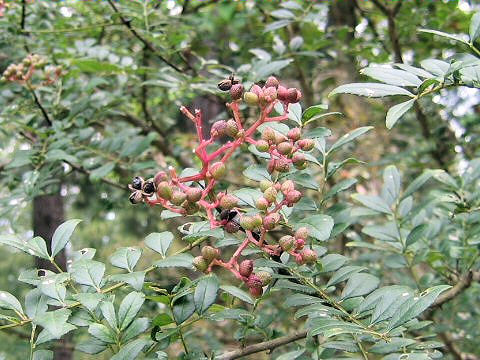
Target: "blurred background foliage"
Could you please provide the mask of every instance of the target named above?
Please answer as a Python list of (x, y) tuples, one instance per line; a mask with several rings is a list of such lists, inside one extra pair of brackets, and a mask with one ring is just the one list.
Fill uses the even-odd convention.
[[(328, 103), (331, 111), (340, 111), (344, 117), (327, 117), (322, 121), (333, 130), (334, 137), (360, 126), (373, 125), (375, 130), (363, 137), (354, 150), (355, 156), (367, 164), (345, 167), (334, 176), (338, 179), (357, 177), (356, 193), (378, 193), (381, 189), (381, 169), (393, 163), (403, 174), (403, 183), (407, 184), (427, 168), (438, 168), (456, 172), (465, 161), (479, 156), (479, 91), (462, 88), (446, 90), (421, 103), (421, 113), (412, 111), (390, 132), (384, 126), (385, 109), (394, 103), (345, 95), (328, 99), (327, 94), (337, 86), (349, 82), (367, 80), (358, 71), (367, 65), (401, 61), (414, 65), (427, 58), (446, 58), (462, 48), (455, 43), (418, 32), (419, 28), (439, 29), (452, 33), (466, 33), (471, 15), (478, 6), (466, 1), (377, 0), (257, 1), (174, 0), (162, 1), (0, 1), (5, 13), (0, 18), (0, 71), (31, 53), (44, 55), (48, 64), (62, 67), (65, 75), (53, 85), (36, 84), (35, 92), (53, 124), (49, 125), (27, 88), (9, 82), (0, 85), (0, 233), (14, 233), (30, 238), (35, 231), (33, 221), (36, 212), (42, 213), (42, 197), (54, 197), (51, 207), (63, 210), (60, 217), (85, 219), (74, 234), (74, 248), (95, 247), (100, 258), (106, 258), (118, 247), (140, 243), (149, 232), (175, 229), (179, 222), (165, 222), (157, 209), (129, 205), (126, 184), (138, 173), (153, 175), (158, 169), (172, 166), (191, 167), (196, 165), (192, 155), (195, 138), (193, 128), (178, 111), (180, 105), (201, 108), (210, 124), (226, 115), (223, 105), (227, 98), (216, 89), (217, 82), (233, 72), (247, 84), (263, 79), (270, 74), (278, 74), (288, 85), (302, 88), (304, 108), (314, 104)], [(472, 308), (480, 293), (476, 286), (443, 312), (440, 327), (453, 333), (461, 330), (458, 340), (465, 351), (480, 355), (476, 340), (479, 330), (476, 322), (466, 328), (461, 314)], [(16, 281), (20, 270), (32, 267), (31, 258), (0, 246), (0, 288), (19, 296), (26, 290)], [(0, 356), (27, 352), (28, 348), (20, 338), (26, 334), (0, 332)], [(328, 247), (355, 257), (362, 253), (344, 246), (350, 239), (342, 238)], [(179, 275), (165, 271), (154, 275), (160, 283), (167, 284)], [(266, 316), (282, 318), (282, 308), (278, 303)], [(236, 160), (241, 168), (251, 163), (253, 158), (239, 156)], [(238, 178), (233, 171), (228, 177), (234, 185)], [(221, 338), (220, 333), (203, 341)], [(146, 265), (150, 260), (146, 254), (142, 259)], [(85, 355), (75, 352), (75, 360)], [(372, 255), (367, 261), (380, 261)], [(216, 333), (222, 329), (206, 329)]]

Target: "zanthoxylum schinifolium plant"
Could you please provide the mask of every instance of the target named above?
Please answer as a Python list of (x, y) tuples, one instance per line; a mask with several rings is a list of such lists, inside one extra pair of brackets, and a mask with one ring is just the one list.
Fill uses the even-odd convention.
[[(77, 345), (77, 349), (92, 354), (110, 352), (111, 359), (166, 359), (168, 347), (178, 342), (183, 346), (182, 359), (232, 359), (278, 347), (284, 358), (340, 358), (357, 354), (367, 359), (371, 356), (394, 360), (401, 356), (418, 359), (437, 357), (441, 354), (414, 332), (423, 325), (416, 319), (448, 286), (435, 286), (420, 293), (408, 287), (393, 285), (381, 287), (379, 279), (362, 267), (349, 264), (349, 258), (339, 254), (328, 254), (322, 243), (341, 234), (351, 223), (348, 206), (331, 200), (354, 184), (356, 179), (347, 179), (329, 188), (333, 175), (346, 164), (357, 161), (352, 158), (334, 161), (339, 149), (371, 129), (366, 127), (356, 129), (330, 144), (327, 140), (332, 132), (322, 127), (306, 130), (305, 125), (323, 116), (325, 107), (321, 105), (310, 107), (302, 113), (299, 89), (283, 87), (275, 77), (268, 78), (263, 87), (254, 84), (247, 93), (240, 81), (232, 76), (219, 84), (221, 90), (230, 92), (231, 102), (226, 105), (234, 118), (215, 122), (207, 137), (201, 112), (181, 107), (181, 112), (194, 123), (199, 141), (195, 153), (201, 164), (200, 170), (189, 169), (160, 171), (151, 178), (136, 176), (130, 186), (130, 202), (162, 207), (163, 219), (182, 216), (198, 219), (178, 227), (187, 245), (176, 251), (169, 250), (176, 235), (169, 232), (153, 233), (146, 237), (144, 245), (161, 257), (144, 270), (135, 269), (143, 250), (136, 246), (118, 249), (110, 258), (110, 263), (125, 272), (106, 276), (106, 264), (94, 259), (96, 249), (85, 249), (73, 252), (66, 273), (56, 265), (57, 272), (41, 269), (24, 270), (18, 279), (35, 287), (26, 294), (23, 306), (11, 293), (0, 292), (0, 307), (9, 311), (2, 314), (0, 329), (7, 330), (19, 326), (28, 326), (30, 330), (31, 359), (52, 359), (51, 342), (72, 331), (88, 332), (88, 339)], [(12, 236), (0, 237), (0, 242), (55, 263), (54, 257), (68, 242), (79, 220), (69, 220), (57, 228), (48, 250), (44, 239), (37, 237), (26, 241)], [(146, 275), (173, 267), (199, 270), (166, 289), (152, 281), (145, 281)], [(211, 342), (213, 324), (195, 326), (201, 320), (221, 323), (222, 328), (236, 329), (223, 334), (239, 342), (238, 349), (224, 348), (221, 339)], [(241, 173), (231, 163), (242, 152), (253, 154), (259, 163), (248, 167)], [(258, 111), (258, 117), (251, 122), (245, 110)], [(243, 187), (230, 183), (239, 178), (252, 185)], [(224, 269), (233, 276), (219, 275), (218, 269)]]

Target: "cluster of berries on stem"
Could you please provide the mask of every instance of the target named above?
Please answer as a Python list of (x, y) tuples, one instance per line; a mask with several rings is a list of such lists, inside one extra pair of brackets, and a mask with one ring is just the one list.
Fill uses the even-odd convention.
[[(152, 206), (158, 205), (180, 215), (194, 215), (200, 212), (206, 215), (211, 229), (221, 227), (228, 233), (243, 233), (243, 240), (228, 261), (223, 260), (219, 249), (211, 246), (204, 246), (201, 250), (201, 255), (193, 259), (193, 265), (200, 271), (208, 273), (216, 266), (222, 267), (228, 270), (237, 278), (245, 283), (254, 297), (262, 296), (262, 288), (271, 281), (271, 273), (267, 271), (254, 272), (252, 259), (239, 260), (243, 251), (250, 245), (254, 245), (269, 255), (280, 256), (284, 251), (293, 256), (298, 264), (314, 263), (317, 259), (317, 253), (306, 246), (308, 235), (308, 229), (304, 227), (300, 228), (292, 235), (285, 235), (276, 242), (267, 238), (267, 234), (286, 222), (280, 211), (285, 207), (293, 207), (303, 196), (292, 180), (274, 181), (264, 180), (259, 185), (263, 195), (256, 200), (256, 210), (242, 208), (240, 200), (235, 195), (224, 192), (216, 192), (216, 186), (227, 174), (227, 163), (238, 148), (244, 144), (252, 144), (259, 151), (268, 153), (270, 158), (267, 169), (270, 174), (290, 172), (291, 168), (304, 169), (307, 165), (304, 153), (313, 149), (315, 143), (310, 139), (301, 139), (301, 128), (293, 128), (285, 135), (268, 126), (269, 123), (288, 121), (289, 104), (298, 102), (301, 98), (301, 92), (295, 88), (284, 88), (274, 76), (268, 78), (263, 87), (254, 84), (248, 92), (244, 92), (244, 87), (233, 75), (218, 84), (221, 91), (229, 91), (232, 101), (226, 104), (233, 117), (228, 120), (219, 120), (212, 125), (209, 136), (205, 137), (201, 111), (197, 109), (193, 113), (184, 106), (180, 107), (181, 112), (194, 123), (199, 144), (194, 151), (201, 163), (201, 169), (197, 174), (181, 177), (172, 166), (166, 171), (159, 171), (153, 178), (145, 180), (137, 175), (129, 186), (131, 191), (130, 200), (133, 204), (143, 202)], [(242, 103), (258, 108), (260, 113), (256, 121), (250, 124), (245, 121), (240, 110)], [(215, 141), (226, 137), (231, 138), (226, 143), (217, 145)], [(280, 115), (272, 116), (275, 107), (283, 109)], [(261, 136), (258, 140), (254, 133), (262, 126)], [(217, 146), (209, 152), (209, 146)]]
[(55, 66), (47, 65), (46, 57), (36, 54), (28, 54), (19, 64), (11, 64), (6, 68), (1, 77), (0, 81), (16, 82), (22, 85), (30, 86), (35, 74), (40, 79), (42, 85), (50, 85), (54, 83), (64, 74), (61, 66)]

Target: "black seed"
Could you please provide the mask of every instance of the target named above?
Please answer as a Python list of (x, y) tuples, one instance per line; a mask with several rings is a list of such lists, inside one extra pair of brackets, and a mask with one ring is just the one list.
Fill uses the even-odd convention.
[(217, 85), (219, 89), (223, 91), (229, 91), (232, 85), (232, 81), (230, 79), (226, 79), (221, 81)]
[(153, 194), (155, 191), (155, 186), (153, 182), (151, 181), (146, 181), (144, 184), (143, 188), (143, 192), (148, 195)]
[(143, 183), (143, 179), (141, 177), (137, 176), (133, 178), (132, 183), (132, 187), (137, 190), (140, 190), (142, 187)]

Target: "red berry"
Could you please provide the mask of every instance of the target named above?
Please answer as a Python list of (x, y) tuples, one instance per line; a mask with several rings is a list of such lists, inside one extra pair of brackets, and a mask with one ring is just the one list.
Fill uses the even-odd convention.
[(298, 141), (300, 139), (301, 135), (301, 129), (299, 128), (291, 128), (287, 134), (287, 136), (290, 140), (294, 141)]
[(291, 180), (287, 180), (281, 184), (281, 192), (285, 195), (289, 192), (293, 190), (295, 190), (295, 185), (293, 181)]
[(271, 87), (278, 88), (279, 84), (279, 82), (276, 77), (272, 76), (269, 76), (265, 83), (265, 87)]
[(277, 150), (280, 154), (285, 155), (289, 155), (292, 151), (293, 147), (291, 143), (285, 141), (280, 143), (277, 146)]
[(286, 101), (290, 103), (294, 103), (298, 102), (297, 99), (298, 95), (297, 93), (297, 89), (295, 88), (290, 88), (287, 90)]
[(266, 230), (270, 230), (274, 229), (277, 224), (279, 223), (280, 219), (280, 214), (276, 213), (273, 213), (266, 216), (265, 217), (263, 221), (263, 226)]
[(275, 130), (270, 127), (267, 127), (262, 131), (261, 138), (264, 140), (271, 143), (275, 142), (276, 137), (276, 133)]
[(241, 99), (241, 98), (243, 94), (244, 88), (242, 84), (234, 84), (230, 89), (230, 93), (232, 100), (236, 100)]
[(301, 227), (297, 229), (295, 233), (295, 238), (298, 239), (304, 239), (304, 240), (308, 238), (309, 232), (308, 228), (306, 227)]
[(277, 89), (277, 95), (278, 99), (282, 101), (286, 101), (288, 93), (288, 89), (281, 85), (279, 85)]
[(249, 288), (249, 291), (251, 295), (255, 298), (259, 298), (263, 295), (263, 291), (262, 287), (256, 287), (254, 288)]
[(303, 151), (309, 151), (313, 149), (315, 145), (314, 141), (311, 139), (302, 139), (298, 141), (297, 144)]
[(288, 172), (290, 169), (290, 163), (287, 159), (283, 158), (280, 158), (276, 160), (275, 165), (275, 170), (282, 173)]
[(159, 171), (154, 177), (153, 181), (156, 187), (157, 186), (158, 188), (158, 184), (162, 182), (167, 180), (167, 176), (166, 172), (162, 171)]
[(225, 135), (227, 126), (227, 122), (224, 120), (219, 120), (221, 121), (217, 121), (212, 125), (210, 133), (212, 138), (217, 138), (222, 136)]
[(225, 231), (232, 234), (238, 232), (240, 228), (240, 226), (237, 222), (233, 221), (228, 221), (224, 226)]
[(292, 190), (288, 192), (286, 196), (286, 200), (288, 204), (294, 204), (298, 202), (301, 199), (302, 195), (299, 191), (295, 190)]
[(300, 238), (295, 240), (295, 248), (296, 250), (300, 250), (304, 248), (305, 244), (305, 240)]
[(306, 163), (306, 159), (304, 154), (298, 152), (294, 154), (292, 158), (292, 161), (295, 167), (299, 168), (303, 167)]
[(262, 288), (262, 282), (260, 278), (254, 274), (250, 274), (247, 281), (247, 286), (250, 288)]
[(310, 264), (312, 264), (316, 262), (318, 258), (318, 256), (316, 252), (310, 249), (304, 249), (301, 254), (302, 257), (305, 263)]
[(248, 278), (252, 273), (253, 269), (253, 261), (251, 260), (243, 260), (239, 265), (239, 271), (240, 275), (241, 275)]

